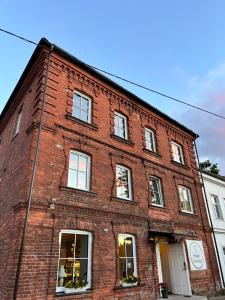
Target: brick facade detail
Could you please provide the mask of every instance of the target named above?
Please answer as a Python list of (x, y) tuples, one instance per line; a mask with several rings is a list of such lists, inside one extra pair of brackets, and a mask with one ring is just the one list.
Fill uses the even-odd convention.
[[(56, 288), (59, 248), (59, 234), (61, 229), (89, 230), (93, 236), (92, 261), (92, 289), (80, 295), (61, 296), (60, 299), (105, 299), (109, 300), (126, 299), (155, 299), (159, 295), (158, 276), (155, 246), (149, 239), (149, 230), (185, 233), (195, 239), (203, 241), (207, 267), (205, 271), (190, 271), (191, 291), (197, 294), (214, 292), (219, 285), (218, 272), (198, 174), (193, 146), (194, 136), (189, 132), (143, 105), (125, 94), (113, 84), (105, 82), (57, 52), (53, 51), (50, 64), (44, 120), (39, 151), (39, 155), (33, 192), (25, 249), (19, 283), (18, 299), (57, 299)], [(39, 122), (47, 59), (47, 44), (36, 52), (28, 69), (10, 104), (1, 119), (0, 128), (0, 260), (0, 300), (12, 299), (19, 249), (27, 202)], [(136, 237), (138, 276), (141, 284), (128, 288), (121, 288), (119, 283), (117, 237), (119, 233), (129, 233)], [(71, 148), (89, 154), (91, 158), (91, 174), (90, 191), (84, 191), (67, 187), (69, 156)], [(133, 202), (116, 198), (115, 174), (116, 164), (122, 164), (131, 169)], [(92, 98), (92, 109), (91, 124), (86, 124), (72, 116), (72, 105), (74, 89)], [(156, 176), (161, 179), (165, 204), (163, 208), (152, 206), (148, 180), (149, 176)], [(191, 189), (195, 214), (190, 215), (181, 211), (177, 188), (179, 183)], [(121, 140), (114, 135), (114, 114), (116, 110), (128, 118), (128, 141)], [(156, 132), (157, 154), (145, 149), (144, 130), (146, 126)], [(185, 165), (174, 164), (170, 144), (172, 139), (183, 146)], [(20, 132), (12, 139), (12, 132), (17, 112), (23, 104)]]

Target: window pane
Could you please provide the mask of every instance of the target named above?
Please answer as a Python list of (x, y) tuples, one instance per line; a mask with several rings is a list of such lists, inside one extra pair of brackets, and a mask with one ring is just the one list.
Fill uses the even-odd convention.
[(128, 258), (127, 261), (127, 276), (132, 276), (134, 273), (134, 265), (133, 258)]
[(86, 173), (82, 172), (78, 172), (78, 183), (77, 187), (80, 189), (85, 189), (87, 188), (87, 184), (86, 180), (87, 178)]
[(80, 155), (79, 156), (79, 171), (86, 172), (87, 164), (87, 162), (88, 158), (86, 156)]
[(126, 248), (126, 256), (129, 257), (133, 257), (133, 241), (131, 237), (127, 237), (125, 240)]
[(76, 259), (74, 263), (74, 277), (75, 281), (76, 279), (80, 281), (83, 281), (83, 279), (86, 283), (87, 281), (88, 264), (88, 259)]
[(77, 186), (77, 171), (71, 170), (73, 169), (69, 169), (68, 178), (68, 185), (69, 187), (73, 187), (76, 188)]
[(81, 107), (81, 96), (77, 94), (75, 94), (74, 97), (74, 105), (78, 107)]
[(82, 110), (88, 111), (89, 105), (89, 101), (87, 99), (83, 98), (82, 97), (82, 101), (81, 106)]
[(121, 280), (127, 276), (126, 267), (126, 258), (121, 258), (119, 259), (120, 267), (120, 278)]
[(88, 121), (88, 115), (87, 111), (81, 110), (81, 114), (80, 119), (86, 122)]
[(70, 160), (69, 167), (72, 169), (77, 170), (78, 168), (78, 154), (77, 154), (73, 152), (71, 152), (70, 155)]
[(61, 258), (65, 258), (74, 257), (74, 251), (75, 239), (75, 235), (73, 234), (69, 234), (63, 233), (61, 237), (61, 245), (60, 256)]
[(75, 106), (73, 107), (73, 111), (72, 115), (75, 117), (80, 119), (80, 116), (81, 112), (80, 108), (79, 108)]
[(73, 260), (61, 259), (59, 260), (58, 277), (58, 287), (62, 287), (65, 286), (66, 282), (69, 282), (67, 281), (72, 280), (73, 272), (72, 268), (73, 264)]
[(78, 258), (87, 258), (88, 256), (88, 236), (86, 235), (81, 235), (77, 234), (76, 237), (76, 242), (75, 257)]
[(119, 236), (118, 238), (119, 244), (119, 257), (124, 257), (126, 256), (125, 251), (125, 241), (124, 237)]

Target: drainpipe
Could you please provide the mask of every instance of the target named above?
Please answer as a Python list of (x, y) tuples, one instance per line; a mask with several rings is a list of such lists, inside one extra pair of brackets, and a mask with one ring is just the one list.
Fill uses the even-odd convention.
[[(45, 78), (44, 85), (44, 89), (43, 93), (41, 110), (40, 117), (40, 121), (38, 129), (37, 143), (36, 143), (34, 159), (32, 169), (31, 182), (30, 180), (28, 199), (26, 212), (21, 241), (17, 268), (13, 294), (13, 300), (16, 300), (17, 298), (18, 289), (19, 285), (19, 279), (22, 265), (22, 261), (25, 247), (26, 240), (26, 236), (29, 219), (32, 198), (33, 192), (33, 188), (36, 175), (36, 171), (39, 153), (39, 150), (41, 133), (43, 125), (43, 118), (45, 106), (46, 98), (46, 94), (48, 77), (49, 69), (51, 54), (53, 50), (54, 45), (52, 44), (51, 43), (51, 47), (48, 53), (48, 59)], [(38, 45), (38, 47), (43, 47), (40, 45)]]
[(219, 254), (217, 241), (215, 236), (213, 224), (209, 208), (207, 195), (205, 187), (203, 178), (202, 171), (200, 167), (200, 164), (198, 152), (196, 142), (194, 141), (195, 148), (198, 164), (199, 168), (198, 168), (200, 173), (202, 184), (204, 194), (205, 198), (206, 207), (209, 218), (209, 222), (212, 229), (213, 242), (214, 242), (216, 253), (218, 260), (219, 269), (222, 281), (223, 287), (225, 287), (225, 282), (223, 273), (222, 268), (222, 267)]

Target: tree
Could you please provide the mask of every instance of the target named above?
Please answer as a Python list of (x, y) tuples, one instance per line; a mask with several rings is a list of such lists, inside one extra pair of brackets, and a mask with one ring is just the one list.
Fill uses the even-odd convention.
[(211, 161), (207, 160), (206, 160), (202, 162), (200, 162), (200, 168), (202, 171), (206, 171), (214, 174), (219, 175), (220, 169), (219, 171), (218, 165), (217, 163), (213, 164)]

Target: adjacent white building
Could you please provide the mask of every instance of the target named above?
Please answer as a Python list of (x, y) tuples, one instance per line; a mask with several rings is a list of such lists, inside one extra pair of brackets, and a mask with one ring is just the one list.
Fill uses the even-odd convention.
[(206, 200), (208, 204), (209, 211), (210, 217), (210, 222), (214, 233), (215, 239), (215, 244), (217, 244), (218, 253), (217, 260), (219, 265), (220, 260), (220, 265), (222, 270), (220, 270), (221, 282), (224, 288), (225, 274), (225, 177), (223, 176), (215, 175), (208, 172), (202, 172), (205, 189), (206, 195)]

